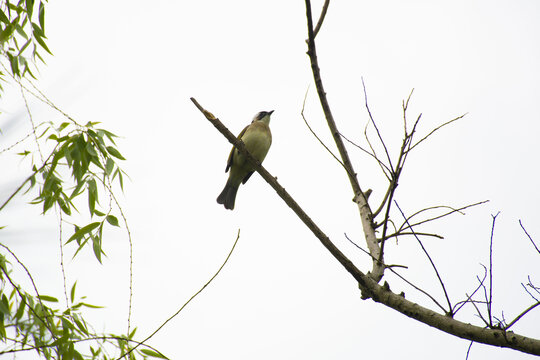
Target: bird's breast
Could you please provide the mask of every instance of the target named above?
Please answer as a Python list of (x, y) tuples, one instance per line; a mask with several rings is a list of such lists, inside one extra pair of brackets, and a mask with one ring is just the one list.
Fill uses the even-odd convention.
[(262, 162), (267, 154), (272, 142), (272, 138), (269, 126), (261, 122), (256, 122), (251, 124), (241, 138), (245, 145), (248, 151), (258, 160)]

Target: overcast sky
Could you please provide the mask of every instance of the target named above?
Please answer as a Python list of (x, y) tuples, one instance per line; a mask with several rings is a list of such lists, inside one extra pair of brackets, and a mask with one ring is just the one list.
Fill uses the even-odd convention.
[[(271, 123), (273, 143), (264, 165), (330, 237), (364, 272), (370, 269), (370, 260), (347, 241), (344, 234), (365, 247), (358, 213), (345, 172), (309, 132), (299, 113), (307, 90), (306, 118), (323, 141), (337, 154), (314, 90), (306, 45), (304, 1), (77, 1), (48, 2), (46, 22), (47, 41), (53, 53), (40, 68), (38, 85), (56, 105), (82, 123), (101, 120), (102, 126), (121, 136), (118, 142), (129, 178), (124, 193), (117, 193), (129, 223), (133, 244), (133, 295), (132, 324), (138, 327), (138, 340), (146, 336), (172, 314), (215, 273), (241, 230), (240, 240), (234, 253), (219, 277), (177, 317), (149, 342), (172, 359), (302, 359), (417, 358), (464, 359), (469, 343), (431, 328), (372, 301), (361, 301), (357, 284), (256, 173), (239, 191), (234, 212), (228, 211), (214, 201), (226, 182), (225, 167), (230, 145), (188, 100), (193, 96), (236, 134), (261, 110), (275, 110)], [(363, 133), (367, 119), (361, 78), (366, 84), (370, 109), (395, 159), (403, 134), (402, 102), (414, 88), (408, 115), (411, 122), (422, 112), (418, 139), (440, 124), (467, 112), (464, 118), (437, 133), (411, 154), (395, 197), (406, 214), (434, 205), (461, 206), (486, 199), (489, 203), (422, 228), (445, 236), (445, 240), (431, 239), (424, 241), (439, 267), (454, 303), (465, 298), (477, 285), (476, 276), (483, 276), (481, 263), (487, 265), (492, 215), (499, 213), (494, 240), (494, 314), (510, 320), (534, 301), (521, 289), (529, 274), (540, 285), (540, 258), (518, 225), (519, 218), (540, 244), (538, 165), (540, 123), (540, 3), (535, 1), (334, 1), (316, 41), (322, 75), (338, 127), (350, 139), (365, 144)], [(65, 248), (68, 286), (78, 279), (78, 292), (91, 303), (107, 306), (102, 310), (91, 310), (88, 316), (98, 331), (125, 332), (129, 289), (129, 248), (125, 230), (110, 230), (103, 244), (107, 257), (100, 266), (89, 249), (72, 261), (70, 244)], [(0, 235), (31, 269), (43, 293), (63, 298), (56, 216), (41, 218), (26, 196), (11, 204), (0, 225), (11, 225)], [(413, 238), (387, 244), (386, 262), (409, 266), (402, 274), (443, 300), (436, 278)], [(18, 89), (7, 88), (2, 104), (0, 148), (19, 139), (30, 127)], [(358, 150), (348, 147), (363, 189), (373, 188), (372, 207), (379, 203), (387, 187), (378, 165)], [(28, 172), (27, 164), (8, 154), (1, 161), (18, 169), (1, 177), (2, 200)], [(469, 359), (531, 359), (531, 355), (474, 344)], [(540, 310), (534, 311), (512, 329), (518, 333), (540, 339)], [(431, 302), (391, 275), (386, 278), (395, 292), (405, 291), (407, 298), (435, 309)], [(33, 119), (63, 121), (62, 117), (31, 99)], [(457, 315), (460, 320), (481, 325), (472, 308)], [(321, 3), (312, 4), (317, 17)], [(65, 226), (65, 240), (72, 228)]]

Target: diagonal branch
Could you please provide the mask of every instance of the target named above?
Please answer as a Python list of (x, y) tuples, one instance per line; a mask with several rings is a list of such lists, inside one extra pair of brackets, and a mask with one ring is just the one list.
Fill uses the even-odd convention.
[(215, 274), (194, 294), (171, 316), (164, 322), (153, 332), (143, 340), (124, 354), (116, 360), (119, 360), (127, 356), (141, 345), (146, 345), (145, 343), (157, 333), (170, 321), (178, 315), (186, 306), (206, 288), (218, 275), (225, 266), (235, 249), (240, 237), (240, 230), (239, 230), (235, 241), (225, 260)]
[(519, 220), (519, 223), (521, 227), (531, 242), (532, 244), (539, 254), (540, 254), (540, 250), (539, 248), (534, 241), (527, 231), (523, 225), (521, 220)]
[(443, 127), (452, 123), (460, 119), (461, 119), (467, 115), (467, 113), (464, 114), (459, 116), (440, 125), (434, 129), (429, 133), (413, 145), (407, 150), (409, 151), (413, 149), (425, 140), (434, 133)]
[(246, 158), (255, 168), (255, 169), (297, 215), (329, 251), (354, 278), (362, 292), (364, 298), (370, 297), (375, 301), (393, 309), (409, 317), (452, 335), (477, 342), (496, 346), (510, 348), (531, 354), (540, 355), (540, 340), (527, 337), (513, 333), (507, 333), (500, 329), (488, 329), (462, 322), (419, 305), (406, 299), (402, 296), (394, 293), (387, 288), (378, 284), (375, 280), (358, 269), (344, 254), (339, 251), (325, 234), (321, 231), (270, 173), (247, 152), (243, 143), (239, 140), (216, 118), (212, 114), (201, 107), (195, 99), (191, 98), (195, 105), (205, 116)]

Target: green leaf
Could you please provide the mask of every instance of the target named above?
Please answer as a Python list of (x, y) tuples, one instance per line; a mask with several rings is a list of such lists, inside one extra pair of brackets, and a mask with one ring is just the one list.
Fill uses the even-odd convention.
[(58, 132), (60, 132), (68, 126), (71, 124), (68, 122), (64, 122), (62, 123), (61, 123), (59, 127), (57, 129)]
[(0, 21), (6, 24), (9, 24), (10, 23), (8, 18), (5, 14), (3, 10), (0, 10)]
[(58, 198), (57, 202), (63, 212), (68, 215), (71, 215), (71, 209), (69, 205), (69, 199), (65, 200), (67, 197), (63, 192), (62, 194), (64, 198), (60, 197)]
[(86, 146), (86, 150), (89, 155), (96, 157), (98, 156), (97, 152), (95, 151), (93, 143), (89, 141)]
[(21, 49), (19, 51), (18, 56), (22, 56), (21, 55), (24, 51), (30, 44), (32, 40), (33, 39), (28, 39)]
[[(12, 25), (14, 25), (15, 29), (24, 39), (28, 40), (30, 39), (24, 30), (19, 24), (16, 23)], [(15, 41), (16, 41), (16, 38), (12, 39)]]
[[(14, 57), (11, 53), (7, 53), (13, 75), (16, 76), (20, 76), (19, 67), (19, 57), (15, 56)], [(1, 33), (0, 36), (1, 38)]]
[[(52, 53), (47, 46), (42, 37), (37, 34), (34, 31), (34, 37), (35, 39), (39, 44), (45, 50), (51, 55), (52, 55)], [(38, 55), (38, 56), (43, 62), (43, 59)]]
[(94, 214), (98, 216), (105, 216), (105, 213), (102, 212), (96, 209), (95, 211), (94, 209)]
[(108, 131), (104, 129), (98, 129), (98, 131), (97, 131), (100, 137), (101, 135), (101, 138), (104, 134), (114, 145), (115, 143), (114, 138), (115, 138), (119, 137), (113, 133)]
[(40, 26), (44, 31), (45, 29), (45, 7), (43, 3), (43, 2), (40, 1), (39, 10), (39, 14), (38, 14)]
[(4, 294), (0, 302), (0, 313), (7, 314), (5, 315), (10, 316), (9, 302), (6, 296)]
[(44, 295), (38, 295), (38, 298), (43, 301), (54, 302), (58, 302), (58, 298), (57, 300), (55, 297)]
[(72, 304), (74, 301), (75, 297), (75, 293), (76, 289), (77, 281), (75, 281), (71, 289), (70, 293), (70, 297)]
[(168, 359), (168, 358), (161, 354), (149, 349), (141, 349), (140, 352), (147, 356), (150, 356), (155, 358), (164, 359)]
[(117, 218), (116, 217), (112, 215), (108, 215), (106, 218), (106, 219), (111, 225), (119, 227), (119, 223)]
[(15, 319), (20, 320), (22, 317), (24, 313), (24, 311), (26, 307), (26, 297), (23, 295), (19, 304), (19, 307), (15, 315)]
[(95, 210), (95, 206), (98, 196), (97, 184), (94, 178), (92, 178), (87, 182), (88, 184), (88, 199), (90, 214), (93, 215)]
[(33, 0), (26, 0), (26, 10), (29, 18), (31, 18), (32, 17), (34, 2)]
[(78, 230), (68, 239), (67, 243), (68, 243), (75, 239), (80, 239), (85, 235), (89, 233), (100, 225), (100, 222), (96, 222), (89, 224)]
[(104, 308), (103, 306), (99, 306), (85, 303), (79, 303), (79, 305), (89, 308), (97, 309)]
[(2, 32), (0, 32), (0, 43), (6, 42), (12, 35), (15, 30), (15, 26), (10, 24), (6, 26)]
[(110, 176), (112, 173), (112, 172), (114, 169), (115, 162), (110, 158), (111, 157), (107, 158), (105, 170), (106, 170), (106, 174)]
[(107, 146), (106, 148), (110, 155), (111, 155), (119, 159), (124, 160), (126, 159), (120, 154), (120, 153), (117, 149), (111, 146)]
[(123, 177), (122, 172), (119, 168), (116, 173), (117, 173), (119, 178), (120, 186), (123, 192)]
[(101, 256), (103, 252), (102, 249), (102, 239), (100, 234), (92, 236), (93, 245), (93, 249), (96, 259), (101, 263), (102, 263)]
[(74, 321), (77, 326), (81, 332), (85, 334), (86, 335), (88, 335), (88, 331), (84, 323), (79, 320), (76, 318), (74, 318)]
[(35, 37), (39, 37), (46, 38), (44, 33), (42, 29), (39, 26), (39, 25), (33, 22), (32, 21), (32, 25), (33, 33)]

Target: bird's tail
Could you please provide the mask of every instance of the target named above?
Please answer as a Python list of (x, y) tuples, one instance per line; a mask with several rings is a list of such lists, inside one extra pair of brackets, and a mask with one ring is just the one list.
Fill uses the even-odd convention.
[(223, 204), (226, 209), (228, 209), (233, 210), (234, 208), (235, 200), (238, 189), (238, 185), (236, 185), (236, 186), (229, 181), (228, 180), (223, 190), (219, 196), (218, 195), (217, 201), (219, 204)]

